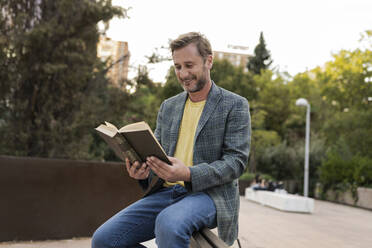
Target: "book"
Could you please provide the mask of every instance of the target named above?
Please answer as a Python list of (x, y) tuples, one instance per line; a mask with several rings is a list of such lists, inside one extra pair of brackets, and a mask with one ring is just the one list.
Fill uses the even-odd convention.
[[(104, 123), (95, 128), (98, 133), (106, 142), (119, 158), (125, 162), (126, 157), (133, 164), (136, 160), (141, 164), (146, 161), (146, 158), (150, 156), (154, 156), (171, 165), (165, 152), (160, 144), (157, 140), (148, 124), (145, 122), (139, 122), (127, 125), (119, 129), (114, 125), (108, 122)], [(154, 172), (154, 174), (148, 187), (143, 196), (151, 194), (163, 185), (164, 180), (160, 179)]]

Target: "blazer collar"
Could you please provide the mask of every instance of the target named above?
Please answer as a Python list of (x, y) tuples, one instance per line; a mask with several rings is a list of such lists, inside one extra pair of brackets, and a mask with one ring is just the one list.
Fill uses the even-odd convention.
[[(176, 146), (178, 140), (179, 130), (182, 119), (183, 114), (185, 105), (188, 95), (186, 91), (184, 91), (177, 96), (176, 101), (174, 107), (175, 108), (171, 126), (170, 133), (170, 143), (169, 152), (170, 156), (174, 156), (174, 154)], [(171, 116), (168, 116), (168, 118), (172, 118)]]
[[(175, 155), (174, 154), (178, 138), (180, 126), (182, 120), (185, 104), (189, 94), (185, 91), (178, 95), (175, 105), (175, 109), (170, 132), (171, 143), (169, 148), (171, 156)], [(221, 91), (219, 87), (212, 81), (212, 85), (210, 90), (208, 94), (207, 100), (198, 124), (194, 139), (194, 143), (197, 137), (204, 126), (215, 109), (217, 105), (221, 98)]]
[(199, 134), (210, 117), (212, 113), (213, 113), (221, 98), (221, 90), (212, 80), (212, 85), (208, 95), (208, 97), (201, 116), (198, 124), (194, 139), (194, 143), (195, 142)]

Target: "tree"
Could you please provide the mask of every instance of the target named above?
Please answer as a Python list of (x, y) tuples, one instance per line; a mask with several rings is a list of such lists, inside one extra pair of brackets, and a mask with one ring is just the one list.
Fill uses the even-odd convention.
[(136, 88), (135, 92), (131, 96), (132, 100), (131, 101), (128, 109), (129, 113), (126, 114), (126, 118), (129, 118), (128, 122), (145, 121), (149, 124), (154, 130), (156, 126), (157, 113), (161, 103), (161, 98), (157, 97), (160, 93), (161, 89), (161, 85), (154, 83), (149, 77), (148, 70), (146, 66), (140, 66), (138, 69), (138, 73), (134, 80), (135, 82)]
[[(357, 49), (353, 51), (342, 50), (338, 53), (333, 55), (333, 60), (326, 63), (322, 68), (318, 67), (310, 71), (300, 75), (296, 75), (293, 81), (289, 83), (292, 97), (304, 97), (310, 100), (312, 113), (312, 132), (317, 132), (324, 138), (329, 149), (336, 149), (338, 153), (343, 156), (357, 154), (368, 157), (372, 156), (368, 148), (371, 144), (372, 140), (369, 138), (372, 131), (371, 126), (370, 96), (372, 95), (372, 72), (371, 67), (372, 53), (369, 49), (363, 50)], [(295, 123), (294, 118), (298, 115), (292, 115), (292, 124)], [(297, 126), (293, 124), (292, 128)]]
[(289, 86), (285, 83), (281, 77), (273, 78), (273, 73), (267, 69), (266, 71), (262, 71), (262, 75), (256, 75), (254, 79), (259, 87), (260, 89), (257, 102), (257, 109), (266, 111), (264, 126), (266, 130), (271, 130), (276, 131), (284, 139), (286, 131), (284, 125), (291, 113), (290, 107), (291, 99), (287, 96), (289, 96)]
[(353, 51), (342, 50), (337, 54), (333, 54), (333, 60), (326, 63), (323, 69), (318, 68), (316, 71), (316, 76), (320, 83), (321, 81), (320, 87), (323, 95), (335, 111), (342, 111), (353, 108), (364, 110), (370, 109), (370, 104), (368, 98), (372, 96), (372, 72), (371, 68), (372, 54), (372, 50), (366, 50), (364, 51), (357, 49)]
[(370, 148), (372, 145), (372, 111), (368, 110), (362, 110), (358, 111), (354, 110), (351, 110), (347, 112), (341, 112), (337, 113), (329, 120), (325, 122), (323, 131), (326, 135), (327, 146), (331, 147), (336, 148), (339, 153), (347, 159), (351, 157), (346, 157), (347, 154), (358, 154), (367, 157), (372, 158), (372, 152)]
[(183, 91), (183, 89), (178, 80), (174, 70), (174, 66), (171, 66), (168, 72), (166, 79), (166, 81), (161, 91), (160, 92), (160, 97), (161, 101), (162, 101), (175, 95)]
[[(125, 16), (125, 10), (111, 5), (111, 1), (107, 0), (92, 1), (88, 0), (62, 0), (58, 1), (48, 0), (16, 0), (14, 1), (0, 1), (2, 12), (0, 19), (0, 65), (2, 69), (0, 75), (1, 88), (0, 99), (0, 150), (1, 154), (29, 156), (87, 158), (92, 136), (91, 131), (97, 121), (98, 111), (104, 97), (99, 98), (100, 92), (107, 82), (101, 75), (104, 67), (96, 55), (96, 46), (98, 38), (97, 22), (102, 21), (108, 21), (114, 16)], [(98, 106), (96, 110), (93, 106)]]
[(271, 60), (271, 56), (269, 50), (267, 50), (265, 42), (263, 35), (263, 32), (260, 33), (259, 43), (255, 48), (254, 52), (254, 56), (250, 57), (248, 60), (247, 66), (248, 70), (254, 74), (261, 74), (261, 70), (264, 70), (269, 68), (273, 61)]
[(255, 82), (250, 74), (245, 73), (243, 67), (238, 67), (234, 66), (231, 62), (226, 59), (221, 60), (215, 59), (213, 65), (211, 72), (211, 79), (218, 85), (224, 88), (242, 96), (247, 98), (250, 102), (251, 101), (257, 98), (257, 91)]

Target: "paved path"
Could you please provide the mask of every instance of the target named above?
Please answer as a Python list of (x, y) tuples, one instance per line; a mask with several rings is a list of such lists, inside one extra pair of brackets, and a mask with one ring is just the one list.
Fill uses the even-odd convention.
[[(284, 212), (257, 204), (241, 198), (240, 223), (240, 228), (239, 237), (243, 248), (312, 248), (316, 247), (323, 248), (368, 248), (372, 247), (372, 211), (316, 200), (315, 203), (315, 210), (313, 214), (305, 214)], [(0, 243), (0, 248), (90, 248), (90, 238), (78, 238), (78, 239), (55, 241), (33, 242)], [(153, 241), (145, 243), (146, 247), (156, 248)], [(239, 246), (234, 245), (234, 248)]]
[(315, 210), (313, 214), (305, 214), (284, 212), (257, 204), (241, 199), (240, 224), (240, 229), (239, 236), (243, 247), (250, 248), (289, 248), (293, 247), (298, 248), (372, 248), (372, 211), (321, 201), (315, 201)]

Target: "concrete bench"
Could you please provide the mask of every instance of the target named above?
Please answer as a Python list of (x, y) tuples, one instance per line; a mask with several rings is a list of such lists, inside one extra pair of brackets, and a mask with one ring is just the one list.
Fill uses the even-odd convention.
[(314, 211), (314, 199), (306, 197), (291, 194), (260, 190), (254, 190), (251, 188), (246, 188), (245, 193), (245, 199), (246, 199), (268, 206), (284, 211), (294, 212), (313, 213)]

